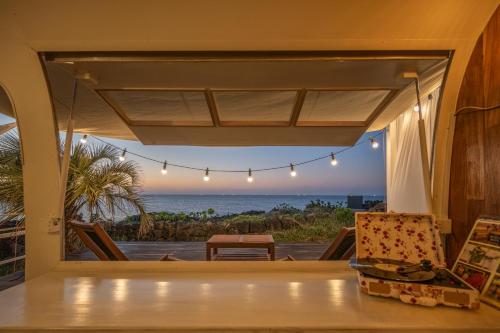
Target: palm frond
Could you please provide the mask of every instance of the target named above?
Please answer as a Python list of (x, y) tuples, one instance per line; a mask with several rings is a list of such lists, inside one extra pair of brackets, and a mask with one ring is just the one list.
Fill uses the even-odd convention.
[[(128, 212), (132, 209), (141, 215), (140, 235), (146, 234), (150, 229), (152, 221), (145, 209), (145, 204), (140, 196), (140, 173), (137, 164), (131, 161), (119, 161), (120, 150), (108, 145), (83, 145), (78, 143), (72, 147), (65, 201), (65, 216), (68, 221), (87, 211), (89, 219), (114, 217), (117, 212)], [(24, 212), (23, 181), (20, 144), (19, 138), (10, 132), (0, 136), (0, 207), (5, 215), (0, 218), (0, 222), (13, 219), (24, 220)]]

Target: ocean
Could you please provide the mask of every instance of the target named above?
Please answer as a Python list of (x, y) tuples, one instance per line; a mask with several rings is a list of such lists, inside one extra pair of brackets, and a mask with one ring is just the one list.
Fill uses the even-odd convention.
[[(235, 214), (253, 210), (262, 211), (269, 211), (280, 204), (285, 203), (295, 208), (303, 209), (311, 201), (320, 200), (334, 204), (338, 202), (346, 204), (347, 200), (347, 195), (180, 195), (158, 194), (148, 194), (143, 196), (146, 203), (146, 211), (153, 212), (166, 211), (176, 213), (184, 212), (185, 213), (205, 211), (210, 208), (214, 209), (216, 214), (220, 215)], [(384, 196), (380, 195), (375, 195), (371, 196), (364, 196), (364, 200), (385, 200)]]

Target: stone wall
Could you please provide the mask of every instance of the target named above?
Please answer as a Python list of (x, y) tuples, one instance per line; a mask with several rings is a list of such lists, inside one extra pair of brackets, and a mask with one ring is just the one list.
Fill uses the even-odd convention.
[(276, 214), (271, 214), (264, 217), (254, 216), (241, 216), (236, 220), (223, 220), (211, 219), (204, 221), (158, 221), (154, 222), (154, 229), (145, 236), (138, 239), (138, 223), (132, 223), (122, 222), (112, 225), (107, 226), (107, 230), (111, 237), (116, 241), (134, 241), (139, 240), (156, 241), (205, 241), (215, 234), (251, 234), (264, 233), (272, 231), (292, 229), (302, 225), (314, 222), (314, 217), (309, 216), (302, 221), (292, 216)]

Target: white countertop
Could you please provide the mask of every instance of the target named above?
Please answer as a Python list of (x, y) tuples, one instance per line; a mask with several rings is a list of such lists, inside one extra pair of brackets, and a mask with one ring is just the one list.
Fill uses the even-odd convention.
[(345, 262), (272, 263), (231, 264), (201, 263), (197, 267), (189, 264), (149, 263), (101, 263), (65, 264), (57, 270), (0, 293), (0, 331), (23, 330), (37, 332), (75, 329), (100, 332), (110, 330), (123, 332), (154, 331), (197, 331), (210, 330), (214, 332), (244, 331), (248, 332), (291, 331), (312, 331), (359, 332), (363, 331), (394, 332), (420, 331), (425, 332), (468, 332), (483, 331), (500, 332), (500, 312), (485, 304), (477, 311), (451, 308), (440, 306), (433, 308), (404, 304), (396, 300), (365, 295), (359, 291), (355, 272), (348, 268)]

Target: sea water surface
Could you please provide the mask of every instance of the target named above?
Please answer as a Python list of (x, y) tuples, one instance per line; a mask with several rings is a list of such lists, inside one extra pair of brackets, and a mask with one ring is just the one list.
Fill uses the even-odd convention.
[[(262, 211), (269, 211), (280, 204), (285, 203), (295, 208), (304, 209), (307, 204), (312, 201), (320, 200), (334, 204), (339, 203), (346, 205), (347, 199), (347, 195), (185, 195), (163, 194), (147, 194), (142, 196), (146, 203), (146, 211), (153, 212), (166, 211), (176, 213), (184, 212), (185, 213), (205, 211), (210, 208), (214, 209), (216, 214), (220, 215), (235, 214), (253, 210)], [(384, 201), (384, 196), (380, 195), (365, 195), (363, 200), (380, 200)]]

